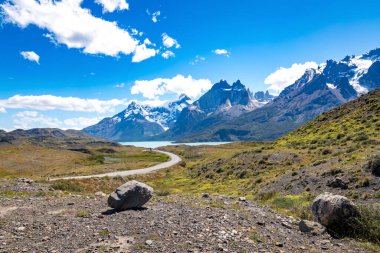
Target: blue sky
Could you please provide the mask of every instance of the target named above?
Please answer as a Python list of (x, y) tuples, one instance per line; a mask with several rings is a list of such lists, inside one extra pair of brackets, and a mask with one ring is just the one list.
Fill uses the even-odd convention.
[[(0, 129), (43, 127), (81, 128), (106, 116), (110, 116), (123, 109), (130, 100), (152, 100), (156, 103), (177, 97), (184, 91), (196, 98), (221, 78), (232, 82), (239, 79), (253, 91), (270, 89), (273, 93), (277, 93), (293, 79), (309, 67), (331, 59), (339, 60), (348, 54), (360, 54), (380, 46), (380, 17), (378, 13), (380, 2), (364, 0), (360, 2), (348, 0), (310, 1), (306, 0), (270, 1), (242, 0), (237, 1), (217, 0), (198, 0), (188, 1), (166, 0), (64, 0), (53, 2), (49, 0), (38, 2), (34, 0), (0, 0), (2, 15), (0, 58)], [(286, 70), (280, 73), (275, 71), (282, 67)], [(276, 78), (267, 78), (274, 73)]]

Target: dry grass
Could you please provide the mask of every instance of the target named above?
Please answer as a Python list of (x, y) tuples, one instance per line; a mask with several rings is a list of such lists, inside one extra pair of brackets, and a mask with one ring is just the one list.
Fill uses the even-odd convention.
[[(54, 148), (36, 146), (28, 144), (22, 145), (0, 145), (0, 178), (5, 178), (28, 177), (36, 179), (45, 179), (48, 177), (54, 177), (74, 175), (78, 175), (95, 174), (121, 170), (137, 169), (155, 165), (168, 159), (167, 155), (159, 154), (155, 152), (147, 152), (140, 148), (128, 147), (113, 147), (114, 153), (111, 154), (99, 152), (102, 147), (97, 146), (87, 149), (93, 154), (87, 154), (76, 151)], [(104, 157), (118, 158), (109, 163), (104, 163)]]

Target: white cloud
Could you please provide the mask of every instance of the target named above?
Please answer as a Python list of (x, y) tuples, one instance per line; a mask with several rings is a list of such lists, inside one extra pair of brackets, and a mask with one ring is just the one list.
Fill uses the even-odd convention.
[(36, 96), (32, 95), (28, 96), (16, 95), (6, 99), (0, 99), (0, 107), (6, 108), (19, 109), (49, 110), (54, 110), (56, 109), (68, 111), (95, 112), (99, 113), (114, 112), (114, 108), (119, 105), (126, 105), (128, 101), (124, 100), (115, 99), (109, 100), (89, 99), (85, 99), (74, 97), (64, 97), (49, 95), (44, 95)]
[(136, 47), (134, 54), (132, 58), (132, 62), (140, 62), (151, 57), (155, 56), (158, 52), (158, 50), (146, 47), (148, 46), (146, 45), (152, 45), (152, 43), (147, 39), (145, 39), (144, 43)]
[(231, 56), (230, 55), (230, 52), (228, 50), (224, 49), (216, 49), (212, 51), (214, 54), (219, 55), (223, 55), (227, 57)]
[(316, 69), (318, 68), (318, 64), (315, 62), (307, 62), (302, 64), (294, 63), (290, 68), (286, 68), (282, 67), (277, 70), (266, 77), (265, 81), (265, 84), (270, 85), (268, 88), (269, 90), (273, 90), (277, 92), (281, 91), (288, 86), (292, 84), (297, 80), (302, 77), (306, 70), (311, 68)]
[(163, 43), (166, 48), (170, 48), (174, 46), (176, 48), (180, 48), (180, 44), (173, 38), (169, 36), (165, 33), (162, 34), (162, 39)]
[(158, 11), (153, 13), (152, 14), (152, 20), (155, 24), (156, 23), (159, 21), (158, 18), (161, 14), (160, 11)]
[(40, 56), (33, 51), (23, 51), (20, 53), (23, 57), (23, 58), (27, 60), (36, 62), (38, 65), (39, 63)]
[(1, 107), (0, 108), (0, 113), (6, 113), (7, 112), (5, 108)]
[(166, 59), (169, 59), (171, 57), (175, 57), (175, 55), (172, 51), (168, 50), (167, 50), (161, 54), (162, 57)]
[[(47, 37), (57, 43), (63, 44), (70, 48), (83, 49), (83, 52), (89, 54), (103, 54), (109, 56), (117, 56), (121, 54), (129, 55), (133, 53), (136, 62), (140, 59), (146, 59), (150, 56), (155, 56), (151, 52), (147, 55), (144, 44), (134, 38), (125, 30), (119, 28), (116, 22), (110, 22), (92, 15), (89, 9), (81, 8), (82, 0), (63, 0), (59, 1), (47, 0), (35, 1), (37, 0), (10, 0), (0, 5), (5, 22), (13, 23), (23, 28), (29, 25), (35, 25), (42, 29), (49, 30)], [(145, 56), (143, 57), (139, 56), (142, 52)]]
[(103, 12), (113, 12), (116, 10), (128, 10), (129, 8), (129, 4), (124, 0), (95, 0), (96, 3), (102, 5), (103, 9)]
[(73, 129), (79, 130), (94, 124), (98, 123), (103, 117), (94, 117), (90, 118), (82, 117), (71, 118), (60, 120), (57, 118), (47, 116), (39, 112), (35, 111), (23, 111), (16, 113), (13, 117), (14, 129), (26, 129), (46, 127), (50, 128)]
[(125, 83), (118, 83), (120, 84), (116, 84), (115, 87), (118, 88), (124, 88), (125, 87)]
[(202, 56), (197, 55), (193, 61), (189, 63), (192, 65), (195, 65), (206, 60), (206, 58)]
[(210, 80), (206, 79), (193, 79), (192, 76), (185, 77), (182, 75), (178, 75), (170, 79), (159, 78), (152, 80), (137, 80), (131, 90), (131, 94), (141, 94), (145, 97), (149, 99), (157, 99), (158, 97), (168, 93), (174, 93), (178, 95), (185, 93), (189, 96), (194, 98), (199, 96), (211, 88), (212, 84)]
[(136, 36), (139, 35), (137, 36), (142, 36), (144, 33), (137, 30), (138, 29), (132, 28), (131, 31), (132, 35)]
[(65, 119), (63, 122), (67, 128), (78, 130), (80, 130), (86, 127), (96, 124), (104, 118), (100, 117), (95, 117), (91, 118), (81, 117), (76, 117), (78, 118), (73, 118)]
[(14, 127), (16, 128), (27, 129), (41, 127), (57, 128), (58, 127), (62, 124), (62, 122), (56, 118), (49, 117), (39, 113), (40, 112), (32, 111), (24, 111), (18, 113), (13, 116)]

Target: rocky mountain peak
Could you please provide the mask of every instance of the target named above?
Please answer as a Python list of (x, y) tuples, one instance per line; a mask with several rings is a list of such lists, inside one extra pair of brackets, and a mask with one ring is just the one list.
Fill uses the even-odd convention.
[(214, 84), (211, 89), (211, 90), (220, 89), (227, 89), (231, 88), (231, 87), (226, 80), (220, 80), (219, 82)]
[(237, 80), (237, 81), (233, 83), (232, 88), (234, 90), (241, 90), (246, 88), (245, 85), (242, 84), (240, 80)]
[(376, 48), (376, 49), (370, 51), (362, 56), (363, 59), (380, 60), (380, 48)]

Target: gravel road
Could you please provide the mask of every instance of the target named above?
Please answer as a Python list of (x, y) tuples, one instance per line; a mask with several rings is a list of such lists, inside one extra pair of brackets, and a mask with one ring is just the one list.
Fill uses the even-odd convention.
[(166, 162), (158, 164), (154, 166), (141, 169), (122, 171), (113, 172), (101, 174), (91, 175), (81, 176), (77, 176), (58, 178), (52, 178), (48, 179), (51, 181), (60, 180), (83, 179), (92, 178), (111, 177), (115, 177), (119, 176), (123, 177), (127, 176), (145, 174), (155, 171), (168, 168), (175, 165), (181, 161), (182, 159), (178, 156), (172, 153), (164, 151), (159, 150), (155, 150), (153, 151), (158, 152), (169, 156), (170, 160)]

